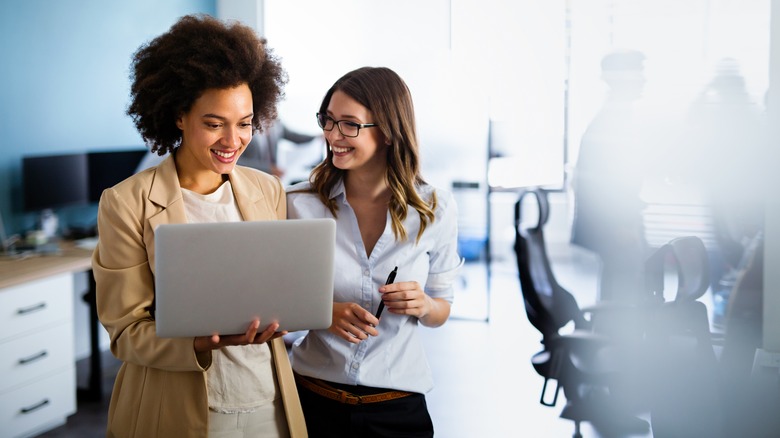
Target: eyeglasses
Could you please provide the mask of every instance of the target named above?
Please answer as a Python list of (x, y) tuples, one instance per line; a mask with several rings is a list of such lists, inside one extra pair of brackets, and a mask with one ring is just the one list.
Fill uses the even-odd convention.
[(379, 125), (371, 123), (369, 124), (361, 124), (346, 120), (337, 121), (324, 114), (316, 113), (318, 125), (325, 131), (333, 131), (334, 126), (338, 126), (339, 132), (345, 137), (353, 138), (358, 136), (361, 128), (377, 127)]

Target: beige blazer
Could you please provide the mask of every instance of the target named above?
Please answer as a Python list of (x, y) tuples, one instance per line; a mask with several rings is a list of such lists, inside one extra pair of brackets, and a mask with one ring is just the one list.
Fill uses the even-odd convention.
[[(98, 221), (99, 243), (94, 252), (92, 262), (97, 288), (97, 306), (99, 319), (110, 335), (112, 353), (123, 362), (116, 378), (108, 413), (107, 437), (208, 437), (208, 409), (205, 371), (211, 364), (211, 353), (195, 354), (192, 339), (159, 339), (155, 333), (155, 323), (150, 312), (154, 298), (154, 231), (158, 225), (166, 223), (183, 223), (187, 221), (174, 159), (169, 157), (158, 166), (144, 171), (105, 191), (99, 204)], [(286, 219), (286, 203), (284, 191), (279, 179), (254, 169), (237, 166), (229, 176), (239, 210), (246, 221)], [(282, 338), (270, 342), (274, 365), (292, 438), (307, 437), (307, 432), (287, 353)]]

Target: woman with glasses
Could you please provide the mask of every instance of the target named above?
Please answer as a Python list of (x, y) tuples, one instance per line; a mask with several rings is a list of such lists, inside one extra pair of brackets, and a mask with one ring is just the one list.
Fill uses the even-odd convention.
[(452, 284), (462, 263), (457, 253), (457, 210), (451, 194), (428, 185), (421, 176), (412, 96), (403, 80), (391, 69), (366, 67), (344, 74), (327, 92), (316, 115), (328, 147), (326, 159), (313, 170), (309, 180), (288, 189), (288, 218), (333, 217), (337, 222), (337, 242), (332, 326), (325, 330), (311, 331), (292, 346), (292, 361), (309, 433), (316, 437), (374, 436), (432, 437), (433, 425), (427, 409), (424, 394), (433, 388), (432, 378), (417, 330), (418, 324), (436, 328), (448, 320), (453, 294)]

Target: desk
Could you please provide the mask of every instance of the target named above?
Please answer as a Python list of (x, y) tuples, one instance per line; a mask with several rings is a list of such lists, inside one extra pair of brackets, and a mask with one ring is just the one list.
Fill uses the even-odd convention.
[(91, 270), (91, 262), (92, 250), (81, 249), (69, 242), (64, 242), (62, 246), (62, 254), (30, 257), (24, 259), (0, 258), (0, 289), (3, 289), (58, 274), (67, 273), (76, 273)]
[[(76, 411), (76, 392), (73, 316), (73, 274), (91, 271), (91, 251), (78, 248), (69, 243), (63, 243), (61, 255), (43, 255), (22, 259), (0, 258), (0, 377), (0, 422), (3, 426), (0, 436), (26, 436), (40, 433), (64, 423), (67, 417)], [(97, 320), (92, 298), (91, 331), (97, 333)], [(92, 367), (100, 356), (93, 340), (92, 349)], [(99, 380), (100, 370), (99, 366), (90, 370)], [(90, 377), (90, 393), (94, 378)], [(94, 285), (90, 291), (94, 297)]]

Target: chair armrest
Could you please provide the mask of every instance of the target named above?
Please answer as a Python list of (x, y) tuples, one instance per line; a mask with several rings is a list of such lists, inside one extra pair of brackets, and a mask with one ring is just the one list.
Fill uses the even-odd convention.
[(590, 306), (581, 309), (584, 314), (591, 314), (591, 315), (599, 313), (608, 312), (624, 311), (633, 310), (638, 310), (640, 307), (634, 304), (615, 302), (610, 302), (606, 301)]
[(581, 348), (599, 348), (614, 342), (614, 339), (609, 336), (586, 330), (574, 330), (573, 332), (561, 335), (547, 342), (550, 344), (547, 348), (565, 347), (570, 348), (574, 347)]

